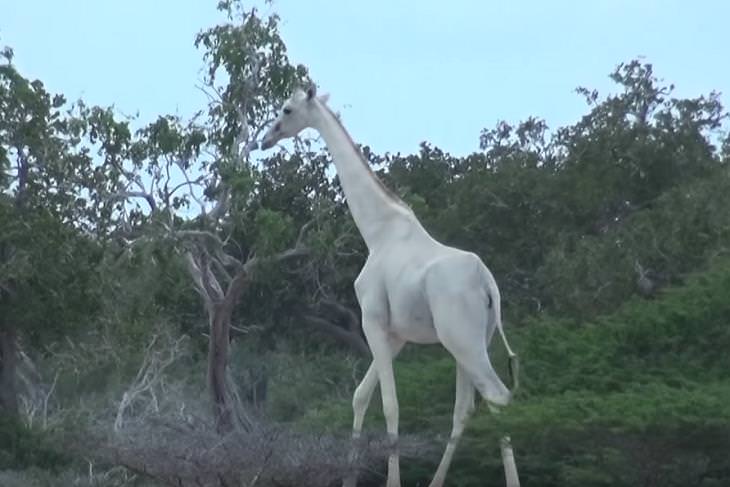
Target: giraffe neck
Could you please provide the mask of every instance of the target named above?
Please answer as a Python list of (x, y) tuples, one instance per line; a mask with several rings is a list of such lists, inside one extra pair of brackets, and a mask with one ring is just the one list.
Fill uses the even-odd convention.
[(323, 138), (332, 157), (352, 216), (368, 248), (372, 251), (393, 235), (400, 233), (396, 229), (410, 226), (418, 223), (410, 208), (378, 179), (359, 149), (355, 145), (348, 133), (338, 119), (325, 105), (317, 101), (319, 114), (315, 128)]

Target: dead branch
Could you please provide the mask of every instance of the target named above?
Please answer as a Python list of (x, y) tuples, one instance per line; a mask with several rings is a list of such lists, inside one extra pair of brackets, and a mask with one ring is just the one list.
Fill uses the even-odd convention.
[(141, 198), (145, 200), (149, 206), (151, 211), (153, 212), (157, 210), (157, 205), (152, 195), (148, 193), (141, 191), (123, 191), (125, 192), (120, 192), (110, 195), (110, 199), (120, 199), (137, 198)]
[(356, 313), (350, 308), (343, 305), (339, 302), (332, 298), (324, 298), (320, 301), (320, 305), (333, 311), (340, 316), (344, 318), (348, 325), (348, 329), (352, 332), (358, 332), (361, 326), (359, 319)]
[(21, 412), (27, 424), (31, 426), (35, 423), (36, 416), (40, 416), (41, 427), (44, 429), (48, 427), (48, 415), (49, 403), (54, 393), (59, 376), (60, 371), (56, 371), (53, 379), (50, 384), (44, 383), (41, 374), (35, 364), (26, 353), (20, 350), (18, 367), (16, 372), (19, 380), (20, 390), (19, 398)]
[(214, 224), (218, 222), (229, 208), (230, 198), (230, 191), (227, 187), (222, 187), (222, 192), (217, 201), (216, 204), (208, 215), (208, 219)]
[(134, 404), (140, 402), (146, 394), (149, 403), (146, 409), (159, 413), (159, 401), (157, 396), (158, 392), (162, 392), (161, 387), (166, 369), (174, 363), (182, 353), (182, 346), (187, 337), (183, 336), (173, 340), (169, 335), (164, 337), (166, 342), (158, 347), (159, 334), (154, 334), (146, 348), (141, 364), (136, 376), (128, 388), (124, 393), (117, 409), (116, 417), (113, 428), (117, 434), (124, 428), (125, 416), (129, 415), (129, 411)]
[(213, 244), (214, 247), (221, 248), (225, 245), (225, 242), (217, 235), (209, 231), (203, 230), (168, 230), (178, 237), (183, 238), (190, 238), (196, 240), (206, 240)]
[(311, 312), (304, 315), (305, 321), (319, 331), (344, 344), (360, 355), (369, 356), (370, 350), (360, 331), (361, 327), (359, 318), (355, 311), (344, 305), (326, 293), (324, 289), (320, 289), (323, 297), (311, 308)]
[[(175, 194), (178, 190), (184, 187), (189, 187), (190, 191), (190, 195), (197, 200), (197, 198), (192, 192), (192, 187), (200, 184), (204, 179), (202, 175), (191, 181), (188, 176), (187, 172), (183, 172), (183, 176), (185, 177), (186, 181), (180, 183), (167, 192), (166, 190), (166, 194), (171, 195)], [(181, 163), (178, 163), (178, 167), (180, 167)]]

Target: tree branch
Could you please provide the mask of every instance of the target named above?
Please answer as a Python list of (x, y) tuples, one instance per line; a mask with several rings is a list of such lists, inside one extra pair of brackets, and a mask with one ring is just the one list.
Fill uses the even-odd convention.
[(191, 252), (186, 252), (185, 257), (191, 277), (192, 277), (196, 291), (203, 298), (206, 308), (210, 314), (214, 308), (215, 302), (219, 301), (223, 299), (223, 295), (213, 296), (212, 297), (206, 284), (205, 271), (197, 261)]
[(172, 190), (166, 191), (168, 195), (172, 195), (182, 187), (189, 186), (191, 191), (190, 192), (191, 196), (197, 199), (192, 193), (192, 187), (199, 184), (204, 178), (204, 176), (200, 176), (194, 180), (190, 181), (185, 173), (186, 181), (182, 182), (175, 186)]
[(149, 206), (151, 211), (153, 212), (157, 210), (157, 205), (152, 195), (146, 192), (142, 191), (125, 191), (115, 193), (110, 196), (111, 199), (141, 198), (145, 199)]
[(347, 321), (349, 330), (352, 332), (359, 332), (360, 326), (360, 321), (354, 311), (331, 298), (325, 298), (320, 301), (320, 305), (329, 308), (342, 317)]
[(196, 180), (192, 181), (190, 179), (185, 168), (180, 160), (176, 160), (174, 163), (179, 169), (186, 181), (177, 186), (170, 194), (171, 195), (180, 187), (187, 185), (189, 190), (189, 194), (193, 199), (199, 205), (202, 215), (205, 216), (205, 205), (203, 201), (195, 195), (192, 189), (194, 185), (199, 185), (199, 182), (205, 179), (203, 175), (199, 176)]
[(332, 337), (338, 341), (344, 344), (361, 355), (366, 356), (370, 356), (370, 350), (366, 343), (359, 334), (345, 329), (322, 317), (311, 315), (305, 315), (304, 320), (318, 330)]
[(159, 405), (155, 388), (162, 383), (164, 373), (167, 368), (175, 362), (182, 352), (181, 345), (187, 337), (183, 336), (177, 339), (167, 336), (167, 342), (162, 350), (155, 350), (159, 337), (156, 333), (147, 346), (139, 369), (135, 378), (123, 395), (118, 407), (113, 430), (118, 433), (123, 427), (125, 415), (133, 403), (145, 393), (149, 393), (150, 405), (155, 412), (159, 409)]

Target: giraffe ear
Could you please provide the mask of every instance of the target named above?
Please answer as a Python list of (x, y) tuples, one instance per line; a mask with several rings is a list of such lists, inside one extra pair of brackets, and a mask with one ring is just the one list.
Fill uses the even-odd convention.
[(329, 93), (326, 93), (319, 96), (318, 99), (321, 103), (326, 104), (329, 99), (330, 96)]
[(316, 85), (313, 84), (309, 86), (306, 92), (308, 101), (309, 100), (312, 100), (316, 95)]

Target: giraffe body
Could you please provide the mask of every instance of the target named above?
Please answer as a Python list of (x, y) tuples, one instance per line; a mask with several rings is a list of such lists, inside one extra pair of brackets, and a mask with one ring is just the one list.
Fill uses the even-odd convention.
[[(280, 114), (262, 140), (262, 149), (268, 149), (281, 139), (294, 136), (306, 128), (313, 128), (321, 134), (331, 154), (354, 220), (369, 250), (368, 258), (354, 284), (362, 315), (363, 330), (373, 356), (373, 361), (353, 396), (353, 439), (360, 438), (364, 416), (376, 385), (380, 385), (387, 430), (392, 445), (388, 463), (387, 487), (400, 487), (399, 461), (397, 445), (399, 415), (392, 361), (406, 342), (422, 344), (441, 343), (457, 361), (456, 396), (451, 437), (430, 487), (442, 486), (457, 444), (469, 415), (474, 408), (474, 389), (491, 404), (503, 406), (509, 403), (512, 395), (493, 368), (486, 350), (495, 330), (499, 331), (511, 360), (515, 357), (502, 330), (499, 292), (495, 279), (477, 255), (442, 244), (430, 236), (407, 205), (380, 182), (336, 116), (326, 107), (326, 97), (317, 97), (313, 87), (306, 92), (298, 91), (285, 103)], [(519, 481), (509, 440), (505, 438), (501, 444), (508, 487), (519, 487)], [(343, 482), (346, 487), (354, 487), (357, 478), (354, 474)]]

